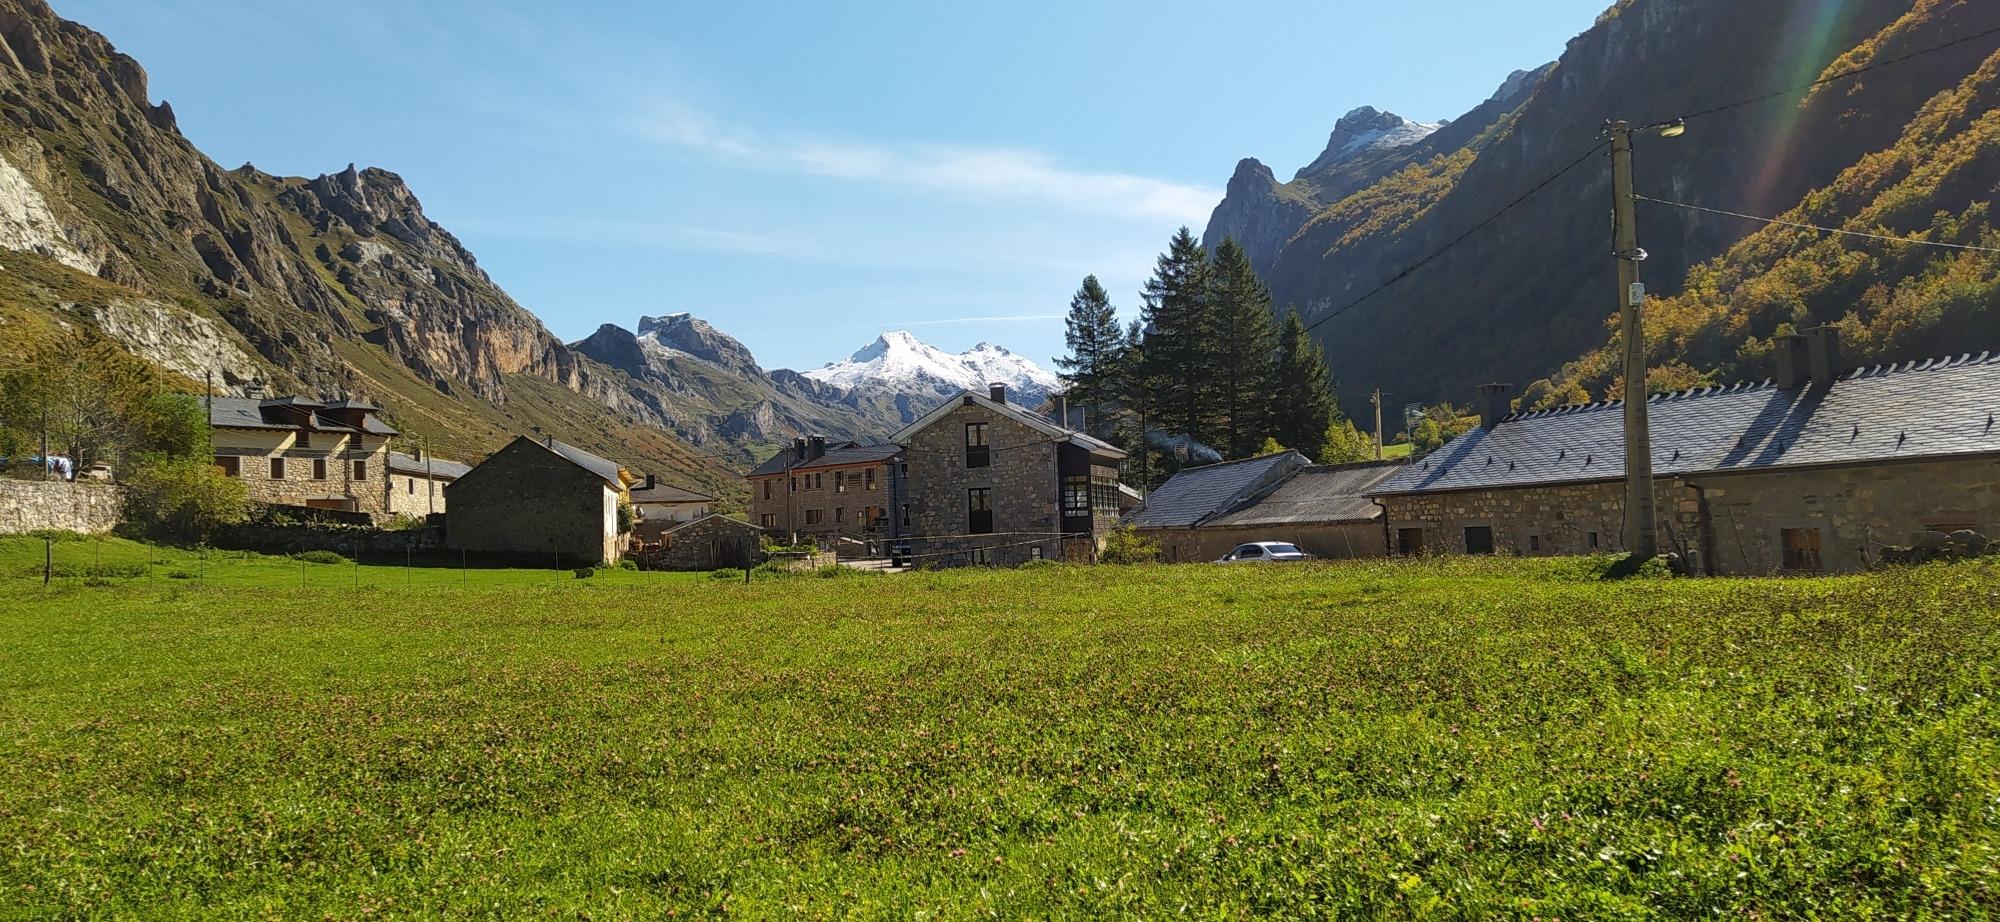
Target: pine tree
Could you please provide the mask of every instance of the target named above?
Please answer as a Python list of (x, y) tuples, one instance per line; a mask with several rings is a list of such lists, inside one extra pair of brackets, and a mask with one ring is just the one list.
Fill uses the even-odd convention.
[(1094, 275), (1088, 275), (1072, 298), (1066, 323), (1066, 342), (1071, 354), (1056, 360), (1067, 388), (1070, 405), (1085, 411), (1087, 432), (1101, 436), (1110, 433), (1106, 412), (1117, 401), (1125, 341), (1107, 293)]
[(1209, 308), (1212, 314), (1212, 364), (1205, 369), (1189, 368), (1212, 385), (1220, 424), (1221, 448), (1227, 458), (1240, 458), (1254, 456), (1267, 436), (1273, 434), (1270, 411), (1277, 386), (1277, 332), (1273, 325), (1270, 292), (1259, 280), (1244, 250), (1232, 239), (1225, 239), (1217, 248), (1207, 274)]
[(1215, 351), (1213, 314), (1207, 293), (1207, 256), (1189, 228), (1182, 226), (1170, 242), (1167, 252), (1158, 257), (1154, 274), (1144, 285), (1145, 377), (1151, 384), (1151, 404), (1157, 415), (1156, 428), (1206, 443), (1214, 430), (1215, 416), (1211, 373)]
[(1284, 445), (1317, 446), (1323, 443), (1327, 429), (1340, 417), (1333, 385), (1322, 347), (1313, 340), (1296, 311), (1288, 311), (1278, 338), (1279, 343), (1276, 364), (1276, 383), (1270, 395), (1271, 434)]
[(1148, 491), (1162, 483), (1169, 472), (1150, 437), (1159, 424), (1155, 398), (1160, 389), (1150, 376), (1153, 364), (1148, 358), (1147, 339), (1142, 321), (1134, 320), (1128, 327), (1121, 352), (1115, 395), (1125, 409), (1124, 419), (1116, 434), (1118, 443), (1129, 453), (1120, 476), (1128, 482), (1139, 484)]

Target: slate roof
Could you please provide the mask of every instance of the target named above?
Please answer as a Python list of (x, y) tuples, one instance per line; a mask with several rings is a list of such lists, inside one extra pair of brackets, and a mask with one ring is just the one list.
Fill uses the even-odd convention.
[(1248, 504), (1201, 523), (1216, 526), (1256, 526), (1356, 522), (1377, 520), (1383, 512), (1367, 495), (1371, 490), (1403, 469), (1408, 461), (1398, 459), (1339, 465), (1316, 465), (1300, 468), (1274, 491)]
[(905, 445), (918, 432), (933, 424), (956, 408), (970, 401), (974, 404), (1002, 414), (1044, 434), (1054, 442), (1065, 442), (1082, 447), (1094, 454), (1116, 459), (1124, 459), (1128, 454), (1122, 449), (1014, 403), (992, 400), (989, 395), (966, 390), (935, 406), (931, 411), (895, 434), (891, 441)]
[(470, 466), (460, 463), (432, 457), (428, 462), (407, 454), (393, 451), (389, 453), (389, 469), (394, 472), (423, 476), (431, 476), (439, 479), (454, 480), (471, 470)]
[[(1769, 381), (1704, 388), (1654, 396), (1648, 400), (1652, 462), (1656, 476), (1670, 476), (1820, 465), (1864, 463), (2000, 453), (2000, 352), (1852, 369), (1829, 384), (1782, 388)], [(1379, 486), (1372, 496), (1622, 479), (1622, 402), (1609, 402), (1513, 414), (1490, 430), (1476, 429), (1457, 438)]]
[[(295, 431), (306, 429), (303, 420), (307, 411), (312, 413), (311, 431), (354, 432), (358, 430), (325, 414), (323, 405), (305, 398), (291, 397), (271, 399), (215, 397), (203, 399), (209, 403), (209, 422), (212, 427)], [(397, 430), (383, 422), (371, 412), (363, 417), (365, 426), (360, 430), (369, 434), (390, 436), (398, 434)]]
[(804, 470), (845, 465), (882, 462), (892, 458), (901, 451), (901, 447), (892, 444), (860, 445), (835, 449), (830, 448), (822, 457), (794, 466), (794, 470)]
[(1250, 498), (1270, 488), (1292, 472), (1306, 465), (1306, 459), (1296, 452), (1288, 451), (1254, 458), (1182, 469), (1148, 495), (1143, 503), (1121, 518), (1121, 523), (1138, 527), (1189, 527), (1234, 509)]
[(623, 488), (624, 484), (620, 476), (621, 466), (614, 462), (552, 438), (544, 438), (537, 443), (575, 464), (588, 470), (617, 487)]
[(630, 490), (630, 501), (634, 504), (659, 503), (697, 503), (713, 501), (713, 497), (690, 490), (656, 482), (652, 488)]

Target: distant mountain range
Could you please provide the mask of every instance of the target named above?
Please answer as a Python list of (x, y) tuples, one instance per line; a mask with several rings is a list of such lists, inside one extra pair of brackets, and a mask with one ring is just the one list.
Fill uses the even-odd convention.
[[(1639, 193), (1690, 205), (1865, 232), (1992, 247), (2000, 240), (1993, 215), (2000, 200), (2000, 53), (1988, 30), (2000, 25), (2000, 5), (1984, 0), (1848, 0), (1830, 5), (1823, 0), (1617, 0), (1552, 63), (1510, 74), (1489, 99), (1457, 118), (1432, 127), (1363, 106), (1340, 118), (1325, 150), (1285, 183), (1257, 159), (1241, 160), (1203, 234), (1210, 248), (1232, 235), (1243, 245), (1282, 309), (1297, 308), (1325, 346), (1349, 414), (1365, 413), (1368, 392), (1379, 386), (1398, 402), (1468, 401), (1484, 381), (1524, 384), (1531, 404), (1604, 396), (1618, 375), (1606, 325), (1618, 302), (1609, 241), (1609, 169), (1599, 141), (1606, 119), (1623, 117), (1637, 126), (1691, 114), (1681, 138), (1641, 137), (1636, 157)], [(1839, 323), (1854, 363), (2000, 348), (2000, 262), (1989, 253), (1907, 246), (1764, 225), (1725, 215), (1642, 202), (1638, 211), (1643, 279), (1654, 298), (1648, 325), (1656, 388), (1768, 375), (1768, 339), (1784, 327)]]

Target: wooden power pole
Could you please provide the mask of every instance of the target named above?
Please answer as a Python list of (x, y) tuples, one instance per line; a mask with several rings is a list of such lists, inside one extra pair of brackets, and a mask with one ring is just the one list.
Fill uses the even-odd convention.
[(1650, 559), (1658, 553), (1654, 488), (1650, 456), (1646, 355), (1641, 313), (1644, 291), (1638, 276), (1639, 264), (1647, 255), (1638, 247), (1634, 206), (1631, 129), (1627, 121), (1617, 120), (1609, 124), (1613, 193), (1614, 249), (1618, 275), (1621, 332), (1624, 354), (1624, 435), (1626, 486), (1625, 495), (1625, 543), (1629, 553), (1641, 559)]
[(1374, 436), (1375, 460), (1379, 461), (1383, 459), (1384, 447), (1384, 438), (1382, 408), (1382, 393), (1378, 387), (1373, 392), (1372, 399), (1375, 417)]

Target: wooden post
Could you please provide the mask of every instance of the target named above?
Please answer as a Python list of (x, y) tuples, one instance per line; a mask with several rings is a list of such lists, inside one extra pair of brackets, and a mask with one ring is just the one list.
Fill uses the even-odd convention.
[(1645, 257), (1637, 242), (1633, 189), (1631, 132), (1627, 122), (1620, 120), (1610, 124), (1613, 193), (1614, 249), (1619, 286), (1620, 324), (1624, 356), (1623, 410), (1625, 461), (1625, 543), (1630, 554), (1643, 560), (1657, 555), (1654, 484), (1651, 470), (1644, 333), (1642, 325), (1638, 266)]

